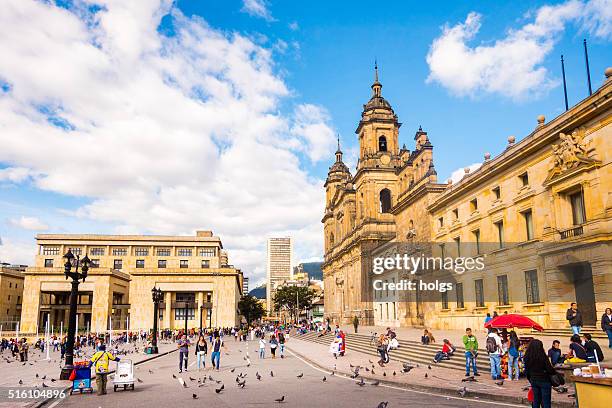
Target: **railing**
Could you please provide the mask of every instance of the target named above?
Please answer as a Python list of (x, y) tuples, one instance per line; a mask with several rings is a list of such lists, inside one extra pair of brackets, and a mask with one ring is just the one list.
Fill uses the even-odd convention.
[(561, 238), (561, 239), (565, 239), (578, 236), (583, 235), (584, 231), (583, 230), (583, 226), (576, 226), (578, 227), (574, 227), (561, 231), (559, 231)]

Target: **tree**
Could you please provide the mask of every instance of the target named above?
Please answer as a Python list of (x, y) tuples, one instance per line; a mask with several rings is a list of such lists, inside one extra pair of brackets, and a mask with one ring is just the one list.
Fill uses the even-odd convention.
[(247, 294), (242, 297), (238, 303), (238, 308), (241, 315), (244, 316), (247, 321), (247, 325), (250, 326), (251, 321), (257, 320), (261, 318), (264, 314), (264, 310), (263, 306), (259, 300), (251, 295)]
[(284, 286), (277, 289), (273, 298), (274, 308), (277, 312), (283, 307), (287, 308), (294, 319), (297, 322), (299, 315), (299, 310), (311, 308), (315, 292), (311, 289), (307, 287), (289, 286)]

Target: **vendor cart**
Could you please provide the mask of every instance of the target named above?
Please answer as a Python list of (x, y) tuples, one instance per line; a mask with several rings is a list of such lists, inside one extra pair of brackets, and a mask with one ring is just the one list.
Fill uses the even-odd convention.
[(91, 364), (88, 360), (83, 362), (77, 362), (74, 364), (74, 368), (70, 378), (72, 381), (72, 387), (70, 391), (70, 396), (75, 392), (81, 393), (86, 392), (92, 393), (93, 389), (91, 386)]
[(134, 390), (134, 366), (132, 360), (125, 360), (121, 359), (117, 364), (117, 368), (113, 380), (113, 388), (115, 393), (121, 386), (125, 390), (129, 389)]

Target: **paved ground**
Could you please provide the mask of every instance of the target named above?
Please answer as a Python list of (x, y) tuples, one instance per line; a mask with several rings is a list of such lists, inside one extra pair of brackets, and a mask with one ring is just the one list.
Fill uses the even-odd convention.
[[(8, 350), (0, 354), (0, 408), (32, 405), (33, 400), (23, 400), (18, 403), (14, 401), (7, 401), (8, 390), (26, 390), (34, 388), (43, 389), (43, 383), (50, 389), (62, 389), (69, 386), (71, 382), (58, 380), (62, 364), (59, 351), (55, 352), (50, 351), (50, 359), (46, 361), (46, 354), (31, 347), (29, 353), (28, 360), (25, 364), (18, 361), (19, 357), (13, 358)], [(143, 343), (132, 344), (125, 344), (120, 347), (120, 351), (127, 353), (126, 357), (136, 362), (151, 357), (142, 353)], [(75, 362), (91, 357), (93, 348), (85, 348), (81, 357), (75, 357)], [(172, 343), (159, 343), (160, 352), (164, 352), (177, 347)]]
[[(221, 372), (213, 371), (209, 368), (200, 372), (195, 369), (194, 355), (190, 355), (190, 371), (179, 375), (177, 364), (178, 355), (174, 353), (137, 366), (136, 375), (142, 382), (137, 382), (135, 391), (121, 391), (114, 393), (109, 381), (109, 394), (105, 396), (87, 395), (74, 395), (54, 406), (59, 408), (68, 407), (150, 407), (153, 403), (157, 406), (183, 406), (248, 407), (284, 406), (289, 407), (377, 407), (381, 401), (389, 401), (388, 407), (410, 406), (463, 407), (498, 407), (515, 405), (490, 403), (483, 401), (416, 392), (394, 387), (370, 385), (371, 381), (361, 388), (354, 380), (336, 375), (332, 376), (330, 372), (317, 369), (290, 352), (285, 359), (258, 359), (254, 351), (255, 342), (244, 343), (228, 340), (227, 349), (221, 356)], [(237, 387), (235, 379), (240, 372), (246, 374), (246, 384), (244, 389)], [(198, 386), (198, 380), (210, 376), (215, 380), (207, 380), (203, 386)], [(251, 366), (247, 367), (246, 355), (249, 347)], [(187, 384), (187, 389), (180, 384), (178, 378), (183, 378)], [(224, 390), (218, 394), (214, 391), (224, 384)], [(274, 400), (285, 396), (283, 404)], [(259, 382), (256, 378), (256, 372), (263, 376)], [(298, 379), (296, 375), (303, 374), (303, 378)], [(328, 381), (323, 382), (324, 375)]]

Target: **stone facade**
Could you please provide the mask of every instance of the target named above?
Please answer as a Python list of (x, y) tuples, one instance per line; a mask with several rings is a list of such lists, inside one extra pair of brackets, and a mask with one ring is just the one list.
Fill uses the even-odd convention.
[(0, 266), (0, 323), (5, 331), (10, 330), (14, 330), (21, 313), (24, 285), (24, 278), (23, 273), (25, 266), (3, 265)]
[(88, 328), (97, 332), (106, 331), (112, 326), (112, 330), (126, 330), (149, 329), (153, 326), (153, 305), (151, 291), (153, 287), (161, 288), (166, 300), (161, 304), (159, 327), (176, 329), (185, 328), (185, 314), (189, 328), (200, 328), (200, 312), (203, 327), (233, 326), (239, 323), (237, 308), (237, 303), (242, 293), (243, 277), (241, 271), (227, 264), (227, 253), (222, 250), (221, 240), (209, 231), (198, 231), (196, 236), (143, 236), (109, 235), (43, 234), (36, 236), (38, 250), (34, 266), (25, 270), (24, 305), (21, 318), (23, 332), (33, 332), (49, 318), (56, 329), (62, 322), (65, 328), (68, 320), (70, 282), (65, 279), (62, 256), (69, 250), (74, 254), (82, 257), (86, 254), (93, 261), (86, 281), (79, 286), (78, 322), (81, 330)]
[[(441, 329), (463, 329), (468, 326), (480, 327), (487, 311), (527, 314), (547, 327), (566, 327), (565, 312), (570, 301), (577, 301), (585, 316), (586, 324), (594, 324), (606, 307), (612, 306), (612, 166), (612, 80), (608, 69), (606, 82), (592, 95), (548, 123), (540, 115), (534, 130), (517, 143), (514, 137), (509, 137), (506, 149), (494, 158), (486, 153), (483, 165), (472, 173), (468, 168), (459, 183), (438, 183), (433, 160), (433, 147), (426, 132), (420, 128), (416, 133), (414, 151), (398, 147), (399, 123), (390, 105), (381, 95), (381, 86), (376, 75), (371, 100), (365, 105), (357, 132), (360, 144), (360, 155), (356, 173), (352, 175), (342, 161), (340, 147), (326, 182), (326, 207), (323, 219), (325, 239), (325, 315), (333, 321), (348, 323), (354, 314), (365, 324), (430, 327)], [(372, 292), (372, 257), (396, 252), (399, 244), (415, 251), (424, 246), (437, 253), (466, 256), (485, 253), (487, 259), (485, 272), (463, 274), (457, 278), (459, 286), (436, 301), (419, 300), (416, 293)], [(407, 278), (402, 272), (391, 271), (376, 277), (392, 283)], [(465, 243), (473, 254), (457, 254)]]

